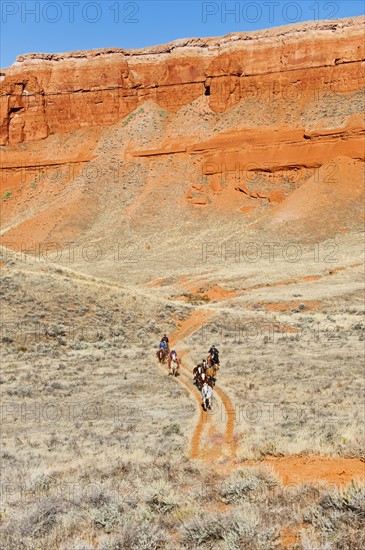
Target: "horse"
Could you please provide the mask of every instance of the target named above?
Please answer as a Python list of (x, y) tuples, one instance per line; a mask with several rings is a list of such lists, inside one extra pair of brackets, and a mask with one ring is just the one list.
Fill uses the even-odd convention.
[(213, 391), (211, 387), (205, 382), (202, 387), (201, 389), (202, 401), (202, 406), (205, 412), (207, 409), (211, 409), (212, 399), (213, 395)]
[(197, 366), (202, 368), (204, 372), (206, 371), (207, 367), (208, 367), (207, 362), (204, 358), (201, 363), (197, 365)]
[(212, 355), (210, 353), (207, 357), (207, 361), (208, 367), (211, 367), (216, 366), (218, 370), (219, 367), (219, 358), (216, 362), (214, 359)]
[(207, 381), (207, 377), (206, 373), (202, 372), (196, 378), (196, 384), (199, 390), (201, 390), (205, 382), (206, 383)]
[(159, 349), (156, 353), (156, 355), (160, 363), (164, 363), (166, 361), (167, 355), (168, 353), (166, 348), (159, 348)]
[(193, 378), (195, 381), (197, 377), (201, 375), (205, 371), (202, 365), (197, 365), (193, 370)]
[(198, 376), (199, 377), (202, 373), (205, 373), (207, 368), (207, 364), (205, 359), (203, 359), (202, 362), (197, 365), (193, 370), (193, 378), (195, 384)]
[(176, 352), (171, 358), (171, 354), (169, 357), (168, 363), (169, 371), (169, 375), (178, 376), (179, 372), (178, 373), (181, 363), (180, 359), (177, 357)]
[(208, 367), (206, 371), (206, 374), (208, 378), (208, 380), (212, 381), (212, 384), (215, 385), (216, 380), (216, 376), (218, 368), (216, 365), (211, 366), (213, 367)]

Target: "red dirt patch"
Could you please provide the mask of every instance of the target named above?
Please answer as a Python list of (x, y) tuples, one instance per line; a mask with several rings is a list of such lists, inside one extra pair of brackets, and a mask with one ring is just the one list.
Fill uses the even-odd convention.
[(295, 301), (290, 301), (288, 302), (263, 302), (252, 304), (249, 306), (251, 310), (257, 305), (259, 305), (271, 312), (287, 312), (299, 307), (299, 306), (304, 305), (305, 309), (313, 311), (314, 310), (318, 310), (321, 306), (321, 301), (301, 301), (303, 302)]
[(307, 282), (313, 282), (318, 280), (322, 277), (318, 275), (316, 276), (306, 276), (301, 279), (302, 281)]
[(248, 213), (252, 211), (253, 210), (253, 206), (249, 206), (251, 205), (247, 206), (244, 206), (239, 209), (239, 212), (244, 213)]
[(210, 300), (219, 301), (236, 296), (237, 292), (234, 290), (230, 290), (224, 289), (217, 285), (215, 285), (206, 290), (205, 293), (209, 298)]
[(189, 301), (189, 294), (192, 300), (213, 301), (220, 301), (237, 296), (237, 291), (225, 289), (218, 285), (211, 285), (204, 283), (204, 278), (198, 278), (193, 281), (186, 276), (181, 276), (178, 285), (184, 291), (184, 295), (177, 296), (176, 299), (184, 301)]
[[(363, 459), (357, 458), (326, 457), (322, 456), (309, 455), (307, 456), (265, 457), (259, 464), (266, 464), (272, 466), (284, 485), (293, 484), (309, 483), (314, 481), (334, 484), (340, 486), (350, 483), (354, 479), (365, 479), (365, 463)], [(257, 462), (250, 461), (245, 464), (250, 466), (257, 465)]]
[(283, 548), (291, 548), (297, 543), (298, 539), (299, 531), (308, 527), (304, 524), (299, 525), (292, 528), (284, 528), (283, 532), (280, 538), (280, 543)]

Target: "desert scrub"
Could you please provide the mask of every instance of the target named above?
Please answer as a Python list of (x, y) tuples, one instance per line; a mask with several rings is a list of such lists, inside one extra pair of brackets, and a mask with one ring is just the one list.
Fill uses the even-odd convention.
[(165, 110), (161, 109), (158, 111), (158, 115), (161, 119), (165, 120), (169, 115), (169, 113)]
[(115, 525), (118, 523), (120, 516), (120, 512), (119, 507), (113, 504), (109, 503), (105, 503), (98, 509), (94, 513), (94, 521), (96, 525), (103, 528), (106, 533), (110, 533)]
[(148, 488), (146, 496), (145, 501), (150, 510), (155, 513), (165, 515), (178, 508), (179, 506), (178, 500), (176, 495), (172, 489), (169, 483), (162, 480), (157, 480), (159, 481), (152, 482), (151, 486)]
[(244, 548), (247, 550), (267, 550), (276, 547), (276, 542), (277, 534), (275, 528), (270, 527), (266, 529), (261, 522), (261, 518), (255, 515), (248, 509), (243, 511), (232, 512), (228, 517), (226, 523), (225, 532), (223, 538), (223, 548), (226, 550), (240, 550)]
[(251, 471), (248, 468), (243, 471), (236, 471), (225, 481), (220, 485), (219, 490), (220, 500), (225, 503), (228, 504), (236, 503), (246, 498), (248, 493), (255, 491), (259, 488), (261, 483), (259, 478)]
[(7, 191), (2, 195), (4, 196), (2, 198), (4, 202), (8, 200), (11, 196), (12, 195), (11, 191)]
[(308, 533), (303, 533), (302, 543), (304, 548), (311, 548), (311, 544), (316, 544), (336, 550), (359, 550), (365, 548), (365, 532), (363, 528), (365, 517), (365, 486), (354, 482), (350, 486), (344, 489), (333, 489), (324, 492), (320, 498), (318, 503), (308, 507), (304, 515), (304, 522), (309, 525)]
[(216, 514), (206, 515), (200, 514), (182, 525), (181, 530), (181, 540), (185, 547), (191, 548), (192, 547), (207, 545), (208, 543), (211, 545), (219, 541), (223, 540), (224, 527), (223, 520), (223, 516), (220, 514)]
[(65, 504), (61, 498), (56, 496), (50, 497), (42, 497), (35, 502), (32, 508), (17, 521), (17, 529), (22, 537), (36, 537), (48, 535), (59, 521), (61, 516), (66, 512), (66, 508)]
[(9, 389), (8, 388), (7, 393), (9, 396), (15, 396), (23, 398), (26, 397), (31, 397), (32, 395), (32, 388), (30, 387), (21, 386), (12, 390), (13, 389)]
[(144, 109), (143, 108), (139, 108), (128, 115), (123, 121), (122, 125), (125, 126), (129, 124), (136, 116), (142, 113), (144, 113)]
[(260, 518), (252, 513), (248, 508), (243, 511), (235, 511), (224, 514), (210, 514), (209, 516), (201, 514), (181, 526), (181, 539), (184, 548), (193, 548), (197, 547), (208, 548), (215, 548), (223, 550), (240, 550), (244, 548), (246, 550), (268, 550), (275, 547), (275, 541), (277, 534), (273, 528), (269, 529), (263, 527), (260, 523)]
[(152, 525), (147, 521), (141, 524), (136, 524), (131, 532), (126, 532), (127, 536), (126, 538), (131, 541), (129, 546), (125, 545), (123, 548), (129, 547), (138, 550), (157, 550), (162, 548), (166, 545), (167, 537), (165, 531), (158, 526)]
[(198, 305), (202, 303), (206, 303), (210, 302), (210, 298), (205, 294), (189, 294), (185, 295), (187, 298), (187, 303), (191, 304), (192, 305)]
[(121, 540), (113, 536), (104, 536), (99, 539), (99, 550), (123, 550), (123, 548)]
[(181, 430), (179, 424), (175, 423), (171, 423), (169, 424), (164, 426), (163, 429), (163, 434), (167, 436), (174, 434), (181, 435)]

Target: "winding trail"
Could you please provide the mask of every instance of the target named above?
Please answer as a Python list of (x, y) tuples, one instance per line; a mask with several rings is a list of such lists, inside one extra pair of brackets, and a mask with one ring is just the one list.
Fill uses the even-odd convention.
[[(179, 354), (183, 360), (179, 381), (183, 384), (198, 403), (199, 409), (199, 414), (191, 442), (190, 454), (191, 458), (209, 461), (231, 461), (236, 453), (236, 442), (234, 438), (235, 414), (234, 407), (228, 396), (220, 388), (214, 387), (214, 397), (211, 411), (205, 412), (201, 406), (201, 394), (192, 382), (192, 371), (195, 365), (189, 354), (187, 349), (180, 349)], [(183, 341), (200, 328), (203, 324), (211, 320), (215, 313), (210, 310), (195, 310), (189, 318), (181, 322), (180, 326), (171, 336), (171, 344), (175, 346)]]

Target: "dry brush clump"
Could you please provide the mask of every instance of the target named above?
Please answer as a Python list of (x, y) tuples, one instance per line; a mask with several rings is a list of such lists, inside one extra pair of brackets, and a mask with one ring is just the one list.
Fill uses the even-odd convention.
[(316, 547), (330, 548), (336, 550), (359, 550), (364, 548), (365, 542), (364, 526), (365, 524), (365, 487), (357, 483), (353, 482), (350, 486), (344, 489), (326, 491), (320, 497), (318, 501), (304, 510), (304, 522), (311, 527), (302, 532), (302, 547), (306, 550)]

